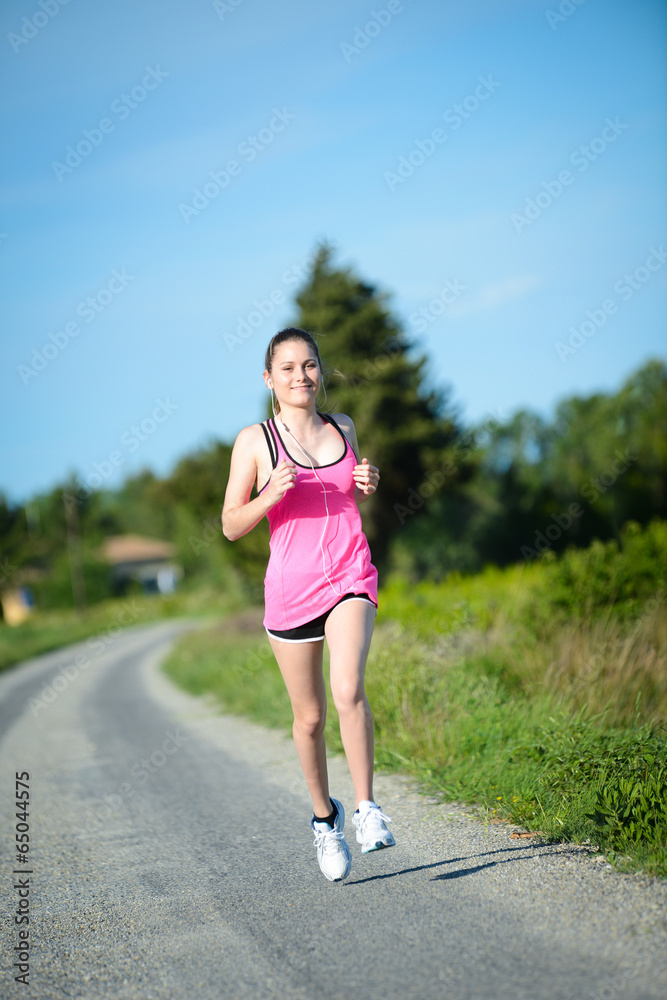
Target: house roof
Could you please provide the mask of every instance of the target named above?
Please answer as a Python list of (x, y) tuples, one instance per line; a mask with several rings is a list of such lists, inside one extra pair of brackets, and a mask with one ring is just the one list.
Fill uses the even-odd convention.
[(105, 539), (100, 550), (101, 557), (112, 564), (128, 562), (170, 559), (174, 554), (177, 548), (174, 544), (166, 541), (136, 534), (127, 534), (125, 535), (111, 536)]

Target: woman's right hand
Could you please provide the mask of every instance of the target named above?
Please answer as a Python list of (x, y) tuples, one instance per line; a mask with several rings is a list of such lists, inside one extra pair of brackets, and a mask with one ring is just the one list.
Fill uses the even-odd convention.
[(290, 489), (294, 487), (297, 473), (295, 463), (282, 459), (272, 471), (267, 489), (267, 491), (274, 503), (280, 501), (286, 492)]

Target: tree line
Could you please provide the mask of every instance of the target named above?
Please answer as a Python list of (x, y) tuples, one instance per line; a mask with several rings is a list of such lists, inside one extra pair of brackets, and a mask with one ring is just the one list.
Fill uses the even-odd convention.
[[(667, 366), (662, 359), (651, 359), (629, 376), (616, 393), (564, 398), (549, 421), (524, 408), (509, 417), (464, 427), (451, 401), (451, 387), (431, 385), (426, 374), (428, 360), (390, 311), (386, 295), (348, 269), (335, 266), (331, 246), (319, 248), (306, 279), (296, 297), (293, 325), (314, 333), (326, 368), (327, 412), (345, 412), (353, 418), (362, 450), (381, 471), (381, 490), (359, 509), (381, 581), (394, 572), (416, 581), (425, 578), (440, 580), (453, 571), (473, 573), (489, 563), (501, 565), (540, 558), (543, 551), (588, 546), (594, 538), (621, 540), (621, 527), (630, 519), (642, 524), (667, 516), (666, 476), (667, 462)], [(157, 478), (149, 468), (126, 480), (118, 490), (84, 491), (73, 476), (23, 505), (13, 506), (0, 493), (0, 589), (35, 572), (36, 602), (43, 607), (70, 606), (73, 600), (69, 563), (67, 498), (75, 503), (88, 603), (110, 595), (109, 573), (95, 554), (105, 536), (133, 532), (174, 541), (186, 582), (243, 587), (259, 601), (268, 555), (268, 524), (265, 519), (245, 537), (231, 544), (222, 535), (220, 517), (229, 471), (232, 443), (215, 440), (181, 459), (166, 478)]]

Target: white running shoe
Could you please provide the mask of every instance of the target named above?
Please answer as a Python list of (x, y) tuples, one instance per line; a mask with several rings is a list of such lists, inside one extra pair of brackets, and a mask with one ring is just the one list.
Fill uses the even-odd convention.
[(343, 806), (337, 799), (330, 799), (337, 810), (333, 830), (327, 823), (311, 821), (311, 826), (315, 835), (314, 844), (317, 848), (318, 863), (322, 872), (329, 881), (339, 881), (344, 879), (349, 875), (351, 868), (351, 855), (349, 847), (345, 839), (344, 832), (345, 815)]
[(359, 803), (359, 808), (353, 815), (353, 823), (356, 829), (356, 841), (362, 845), (360, 852), (364, 853), (395, 845), (395, 838), (385, 825), (386, 822), (391, 822), (391, 818), (383, 814), (379, 806), (372, 801), (364, 800)]

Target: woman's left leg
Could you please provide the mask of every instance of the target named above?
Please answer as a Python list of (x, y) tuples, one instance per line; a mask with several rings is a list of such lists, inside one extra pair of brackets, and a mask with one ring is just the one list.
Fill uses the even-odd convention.
[(357, 808), (361, 800), (373, 800), (374, 729), (372, 713), (364, 690), (364, 674), (375, 622), (376, 608), (368, 602), (361, 600), (346, 600), (335, 606), (325, 622), (325, 633), (330, 655), (330, 681), (333, 700), (339, 715), (341, 736), (355, 790)]

